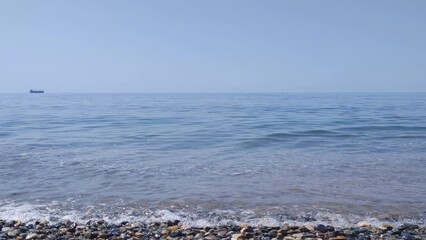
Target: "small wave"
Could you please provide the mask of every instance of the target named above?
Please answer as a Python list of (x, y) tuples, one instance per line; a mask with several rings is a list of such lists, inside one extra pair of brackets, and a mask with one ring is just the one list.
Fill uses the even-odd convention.
[(5, 132), (0, 132), (0, 137), (4, 137), (9, 136), (12, 134)]
[(264, 137), (271, 138), (283, 138), (294, 137), (297, 135), (290, 133), (272, 133), (274, 134), (269, 134)]
[(343, 134), (338, 132), (326, 130), (308, 130), (306, 131), (294, 131), (286, 133), (277, 133), (269, 134), (265, 136), (266, 138), (281, 139), (291, 138), (306, 137), (333, 137), (338, 138), (351, 137), (355, 137), (355, 135), (349, 134)]
[(378, 137), (374, 139), (426, 139), (426, 135), (397, 135), (395, 136), (390, 136)]
[(401, 126), (397, 125), (393, 126), (377, 126), (371, 125), (373, 126), (364, 126), (350, 127), (346, 127), (335, 129), (338, 131), (348, 131), (352, 132), (369, 131), (426, 131), (426, 127), (422, 126)]
[(269, 134), (265, 135), (261, 137), (250, 139), (241, 139), (240, 141), (244, 147), (248, 148), (268, 146), (272, 144), (287, 143), (292, 143), (296, 148), (300, 142), (304, 145), (308, 142), (313, 146), (320, 142), (316, 141), (311, 143), (311, 140), (316, 139), (328, 140), (335, 141), (343, 139), (349, 139), (358, 137), (352, 134), (344, 133), (340, 133), (335, 131), (323, 130), (309, 130), (305, 131), (301, 131), (281, 132)]
[[(50, 204), (39, 204), (19, 203), (0, 204), (0, 219), (5, 220), (20, 220), (26, 222), (33, 222), (39, 220), (47, 220), (51, 222), (57, 222), (65, 220), (69, 220), (77, 222), (86, 222), (90, 220), (97, 220), (101, 219), (113, 223), (119, 223), (124, 221), (135, 222), (165, 222), (171, 220), (179, 220), (182, 224), (195, 227), (216, 226), (225, 225), (230, 223), (237, 224), (246, 223), (255, 226), (261, 226), (276, 227), (283, 224), (298, 225), (306, 225), (329, 224), (338, 227), (349, 227), (357, 225), (360, 222), (365, 222), (373, 226), (379, 226), (383, 224), (387, 224), (393, 226), (397, 226), (403, 223), (414, 223), (424, 226), (424, 219), (416, 218), (410, 218), (393, 214), (391, 217), (384, 216), (378, 217), (366, 215), (345, 214), (332, 212), (326, 209), (315, 210), (310, 212), (303, 211), (295, 212), (297, 211), (290, 212), (286, 209), (267, 208), (255, 209), (220, 209), (204, 211), (198, 207), (182, 209), (171, 208), (169, 209), (160, 209), (130, 206), (108, 207), (103, 204), (87, 206), (82, 209), (77, 210), (73, 207), (61, 205), (58, 201)], [(298, 209), (297, 205), (294, 209)]]

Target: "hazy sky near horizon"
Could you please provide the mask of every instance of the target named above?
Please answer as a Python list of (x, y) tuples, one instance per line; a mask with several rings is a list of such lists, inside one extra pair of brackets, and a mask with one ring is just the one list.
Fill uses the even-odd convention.
[(249, 0), (181, 1), (110, 1), (106, 0), (40, 1), (12, 1), (0, 0), (0, 92), (25, 92), (32, 88), (41, 88), (49, 92), (314, 92), (393, 92), (405, 91), (426, 92), (426, 0), (402, 1), (389, 0), (329, 1), (253, 1)]

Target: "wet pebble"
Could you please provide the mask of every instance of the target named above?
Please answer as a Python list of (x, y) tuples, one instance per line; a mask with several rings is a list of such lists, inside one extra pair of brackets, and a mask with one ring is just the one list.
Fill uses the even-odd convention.
[(318, 226), (317, 224), (316, 230), (322, 233), (328, 232), (327, 231), (327, 229), (325, 225), (321, 224), (319, 224)]
[(7, 235), (10, 237), (15, 237), (20, 233), (18, 231), (14, 229), (15, 230), (11, 230), (7, 232)]
[(399, 231), (400, 230), (410, 229), (411, 230), (419, 228), (419, 225), (407, 223), (404, 224), (398, 227)]
[(34, 224), (28, 224), (18, 221), (4, 221), (0, 220), (0, 239), (18, 239), (22, 240), (49, 239), (96, 239), (100, 240), (107, 239), (140, 239), (144, 240), (153, 239), (169, 240), (173, 239), (194, 240), (199, 240), (203, 239), (210, 240), (222, 239), (243, 240), (241, 239), (272, 240), (284, 239), (291, 240), (312, 240), (316, 239), (331, 240), (365, 240), (380, 239), (393, 240), (397, 239), (414, 240), (425, 239), (426, 229), (416, 224), (403, 224), (396, 229), (386, 225), (378, 227), (369, 226), (363, 227), (339, 228), (328, 225), (319, 224), (314, 227), (313, 225), (297, 226), (282, 225), (281, 227), (256, 227), (245, 224), (239, 226), (231, 223), (223, 226), (208, 226), (201, 228), (184, 226), (178, 221), (169, 221), (161, 223), (125, 222), (118, 224), (109, 223), (102, 220), (96, 221), (90, 221), (84, 224), (65, 221), (58, 223), (50, 223), (46, 221), (39, 221)]
[(38, 238), (38, 234), (34, 233), (31, 233), (27, 235), (25, 239), (29, 240)]

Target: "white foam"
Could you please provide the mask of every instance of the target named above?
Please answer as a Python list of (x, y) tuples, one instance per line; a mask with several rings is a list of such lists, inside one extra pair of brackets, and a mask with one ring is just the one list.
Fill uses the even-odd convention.
[(384, 221), (374, 217), (364, 217), (353, 215), (345, 215), (328, 212), (319, 212), (313, 215), (312, 221), (296, 220), (299, 218), (289, 217), (285, 218), (272, 215), (264, 214), (256, 215), (255, 211), (249, 210), (233, 211), (235, 210), (218, 210), (206, 213), (186, 212), (182, 210), (175, 211), (164, 209), (155, 210), (143, 209), (128, 209), (118, 208), (111, 212), (106, 212), (95, 206), (86, 207), (85, 210), (77, 211), (71, 208), (68, 209), (61, 206), (58, 202), (52, 204), (6, 203), (0, 203), (0, 219), (7, 220), (20, 220), (26, 222), (32, 222), (36, 220), (47, 220), (51, 222), (61, 221), (66, 219), (72, 221), (79, 222), (83, 222), (100, 219), (113, 223), (119, 223), (124, 221), (133, 222), (165, 222), (171, 220), (179, 220), (183, 225), (197, 227), (225, 225), (231, 222), (238, 225), (244, 223), (254, 226), (260, 226), (277, 227), (284, 224), (291, 225), (315, 225), (319, 224), (330, 225), (337, 227), (347, 227), (359, 225), (369, 225), (377, 227), (383, 224), (387, 224), (395, 227), (403, 223), (414, 223), (424, 227), (425, 225), (422, 221), (415, 219), (403, 218), (393, 221)]
[(250, 221), (249, 224), (252, 225), (258, 226), (275, 227), (279, 227), (282, 223), (279, 221), (271, 217), (261, 217), (263, 218), (254, 219), (254, 221)]

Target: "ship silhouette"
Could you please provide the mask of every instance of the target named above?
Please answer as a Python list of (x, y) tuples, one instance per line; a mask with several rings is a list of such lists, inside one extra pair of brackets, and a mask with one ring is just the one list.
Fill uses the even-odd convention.
[(31, 88), (30, 93), (44, 93), (44, 90), (36, 89), (32, 89)]

